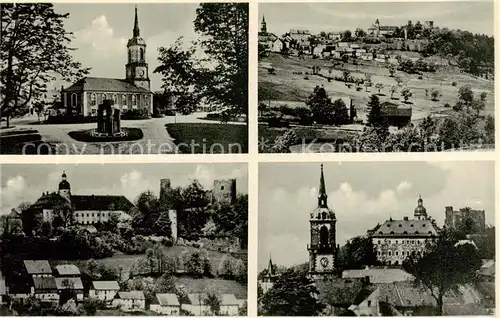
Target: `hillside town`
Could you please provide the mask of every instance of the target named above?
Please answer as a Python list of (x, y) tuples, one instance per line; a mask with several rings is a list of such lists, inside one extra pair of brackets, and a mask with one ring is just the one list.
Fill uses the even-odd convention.
[[(494, 37), (461, 30), (452, 30), (436, 21), (412, 21), (399, 25), (387, 25), (382, 18), (375, 18), (371, 24), (351, 30), (333, 31), (327, 26), (320, 32), (294, 28), (283, 34), (273, 33), (273, 21), (262, 14), (258, 38), (259, 56), (259, 152), (335, 152), (348, 151), (371, 152), (411, 151), (415, 152), (469, 149), (492, 149), (494, 144)], [(470, 132), (467, 137), (452, 135), (447, 126), (465, 126)], [(403, 136), (410, 136), (416, 141), (411, 145), (405, 144)], [(478, 43), (474, 48), (470, 42)]]
[(336, 234), (343, 225), (343, 220), (337, 219), (333, 204), (329, 206), (324, 172), (322, 164), (317, 197), (318, 204), (309, 215), (310, 240), (306, 247), (310, 258), (303, 264), (287, 268), (275, 263), (270, 255), (267, 267), (259, 273), (258, 282), (259, 315), (268, 316), (314, 315), (331, 316), (400, 316), (495, 315), (495, 290), (494, 227), (486, 227), (484, 210), (475, 210), (469, 207), (457, 209), (451, 206), (444, 207), (445, 221), (443, 225), (438, 225), (426, 208), (422, 197), (418, 197), (413, 215), (397, 219), (383, 219), (365, 235), (351, 238), (342, 248), (337, 242)]
[[(244, 315), (246, 311), (247, 246), (247, 196), (237, 192), (236, 179), (222, 179), (214, 180), (212, 189), (205, 190), (195, 179), (188, 187), (172, 187), (169, 179), (160, 179), (158, 194), (148, 191), (142, 193), (133, 203), (123, 195), (103, 194), (82, 195), (74, 194), (68, 175), (63, 171), (56, 191), (46, 191), (33, 204), (23, 203), (6, 215), (0, 215), (0, 312), (2, 316), (19, 315), (25, 316), (42, 315), (158, 315), (181, 316)], [(227, 218), (241, 218), (238, 225), (228, 223)]]

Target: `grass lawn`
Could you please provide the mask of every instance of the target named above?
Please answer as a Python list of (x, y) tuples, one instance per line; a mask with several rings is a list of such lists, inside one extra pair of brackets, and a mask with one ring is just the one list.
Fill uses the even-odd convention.
[[(347, 131), (340, 129), (332, 128), (330, 129), (308, 127), (304, 126), (305, 127), (292, 127), (297, 136), (295, 143), (296, 145), (313, 142), (318, 143), (333, 143), (337, 144), (350, 141), (354, 137), (358, 135), (358, 132)], [(274, 142), (275, 138), (283, 134), (288, 129), (282, 128), (270, 128), (266, 125), (260, 123), (258, 126), (258, 132), (259, 140), (266, 140), (270, 142)]]
[[(297, 57), (286, 58), (278, 54), (271, 54), (268, 58), (263, 58), (259, 66), (258, 74), (259, 78), (259, 101), (266, 103), (274, 101), (289, 101), (304, 102), (311, 93), (316, 85), (323, 85), (330, 97), (339, 96), (350, 96), (361, 120), (365, 118), (366, 112), (366, 105), (371, 94), (379, 92), (373, 87), (369, 88), (367, 92), (364, 85), (360, 91), (356, 91), (354, 85), (350, 88), (342, 82), (333, 80), (329, 82), (323, 77), (332, 76), (342, 76), (343, 69), (349, 70), (351, 76), (363, 79), (366, 74), (370, 74), (373, 84), (379, 83), (383, 84), (381, 102), (390, 100), (390, 86), (397, 85), (395, 78), (391, 77), (386, 67), (372, 63), (346, 64), (332, 68), (333, 64), (327, 60), (306, 58), (300, 61)], [(413, 112), (412, 119), (415, 120), (425, 116), (430, 113), (439, 113), (448, 109), (444, 107), (445, 103), (452, 105), (456, 104), (459, 87), (470, 84), (477, 98), (481, 92), (487, 92), (486, 107), (482, 115), (494, 115), (494, 85), (493, 81), (482, 79), (451, 69), (438, 68), (437, 72), (433, 73), (425, 72), (420, 80), (416, 74), (408, 74), (397, 70), (396, 75), (402, 78), (403, 84), (399, 87), (394, 95), (396, 103), (402, 104), (403, 102), (400, 98), (400, 92), (403, 86), (408, 86), (413, 95), (409, 100), (412, 104)], [(438, 89), (442, 95), (437, 101), (431, 101), (430, 97), (425, 96), (425, 89)], [(320, 72), (322, 76), (308, 75), (308, 80), (304, 79), (306, 71), (310, 73), (313, 65), (321, 68)], [(270, 63), (275, 70), (275, 74), (269, 74), (267, 68)], [(458, 84), (452, 87), (453, 82)]]
[(248, 153), (248, 130), (247, 125), (221, 124), (210, 123), (177, 123), (166, 125), (166, 129), (171, 136), (178, 147), (181, 153), (201, 154), (206, 153), (210, 154), (231, 153)]
[(53, 145), (43, 142), (41, 136), (36, 129), (16, 129), (12, 130), (0, 131), (0, 154), (14, 154), (19, 155), (24, 154), (28, 155), (47, 154), (53, 153), (54, 149)]

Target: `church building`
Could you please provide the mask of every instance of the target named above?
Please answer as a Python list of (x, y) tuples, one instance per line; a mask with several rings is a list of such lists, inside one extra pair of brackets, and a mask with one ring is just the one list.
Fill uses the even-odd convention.
[(59, 184), (57, 192), (45, 193), (29, 208), (34, 213), (41, 213), (43, 222), (51, 222), (54, 218), (58, 206), (69, 205), (73, 208), (73, 218), (75, 223), (81, 225), (91, 225), (100, 222), (107, 222), (112, 214), (116, 213), (121, 221), (124, 221), (131, 218), (129, 214), (130, 209), (134, 206), (127, 198), (121, 195), (76, 195), (72, 194), (70, 184), (67, 180), (67, 175), (63, 171), (62, 178)]
[(128, 60), (125, 66), (125, 79), (89, 77), (85, 77), (75, 83), (67, 88), (62, 88), (61, 93), (61, 98), (62, 104), (66, 110), (68, 115), (75, 116), (97, 116), (98, 105), (102, 104), (103, 100), (113, 100), (115, 108), (119, 109), (122, 113), (131, 110), (137, 110), (151, 114), (153, 111), (153, 93), (150, 89), (150, 83), (148, 67), (146, 60), (146, 44), (144, 40), (140, 35), (137, 8), (135, 8), (135, 18), (132, 38), (128, 40), (127, 47), (127, 52)]
[(310, 243), (307, 247), (309, 254), (309, 274), (314, 277), (320, 277), (326, 275), (333, 275), (336, 268), (337, 253), (339, 248), (336, 244), (336, 217), (334, 211), (328, 207), (327, 197), (323, 169), (323, 163), (321, 169), (320, 183), (317, 207), (310, 214)]

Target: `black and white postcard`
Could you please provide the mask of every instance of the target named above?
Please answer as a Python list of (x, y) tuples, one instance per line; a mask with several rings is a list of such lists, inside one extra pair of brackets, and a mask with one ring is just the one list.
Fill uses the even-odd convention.
[(367, 2), (297, 3), (259, 3), (258, 64), (258, 91), (259, 149), (261, 153), (318, 152), (424, 152), (494, 150), (495, 125), (494, 106), (494, 1), (464, 1), (458, 2)]
[(5, 316), (166, 316), (207, 316), (218, 315), (231, 316), (246, 315), (247, 305), (248, 184), (246, 164), (81, 164), (47, 165), (2, 165), (0, 215), (0, 315)]
[(195, 154), (247, 153), (248, 146), (248, 3), (192, 3), (149, 3), (135, 5), (131, 3), (2, 3), (2, 39), (0, 47), (2, 64), (1, 117), (0, 134), (1, 154), (97, 155), (156, 154), (180, 153)]
[(258, 270), (258, 314), (265, 316), (392, 316), (495, 315), (495, 214), (494, 161), (460, 162), (397, 162), (371, 162), (303, 163), (261, 163), (259, 169)]

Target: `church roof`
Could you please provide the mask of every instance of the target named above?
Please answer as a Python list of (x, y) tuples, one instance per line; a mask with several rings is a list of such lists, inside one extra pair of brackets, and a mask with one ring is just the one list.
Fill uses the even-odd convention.
[(103, 92), (145, 93), (151, 93), (149, 90), (136, 86), (124, 79), (103, 78), (95, 77), (85, 77), (62, 91), (69, 92), (94, 91)]
[(429, 237), (438, 235), (436, 229), (430, 220), (418, 220), (414, 219), (394, 220), (391, 219), (386, 221), (381, 225), (377, 228), (376, 228), (372, 237)]

